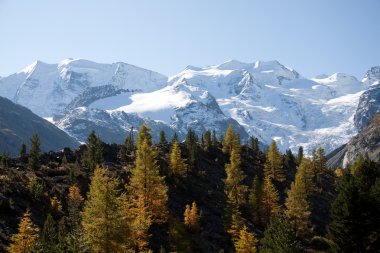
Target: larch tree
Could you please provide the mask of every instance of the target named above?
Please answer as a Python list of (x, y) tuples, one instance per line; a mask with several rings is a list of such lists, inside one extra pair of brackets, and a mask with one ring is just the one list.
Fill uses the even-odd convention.
[(225, 192), (227, 197), (231, 202), (235, 203), (240, 206), (246, 203), (245, 195), (247, 191), (247, 186), (243, 185), (243, 181), (246, 177), (243, 172), (241, 168), (241, 161), (240, 148), (238, 147), (236, 148), (234, 147), (231, 152), (230, 159), (230, 163), (225, 165), (225, 168), (227, 176), (225, 180)]
[(91, 171), (93, 171), (96, 167), (96, 166), (101, 164), (103, 160), (103, 153), (102, 142), (95, 133), (95, 131), (91, 131), (87, 139), (87, 149), (85, 153), (86, 163), (86, 164)]
[(257, 251), (258, 240), (255, 238), (254, 234), (249, 232), (245, 224), (242, 229), (239, 232), (239, 237), (237, 241), (235, 243), (235, 249), (236, 253), (256, 253)]
[(164, 177), (159, 175), (159, 168), (156, 157), (157, 153), (152, 144), (152, 139), (148, 128), (143, 124), (138, 135), (138, 142), (136, 154), (135, 168), (132, 173), (128, 188), (130, 200), (130, 204), (134, 205), (140, 197), (142, 198), (143, 206), (146, 207), (151, 217), (153, 223), (161, 224), (166, 222), (168, 218), (168, 209), (167, 205), (168, 201), (168, 188), (165, 183)]
[(233, 148), (239, 146), (240, 146), (240, 139), (239, 135), (235, 132), (232, 125), (230, 124), (227, 129), (225, 136), (222, 142), (223, 146), (222, 149), (223, 153), (228, 154), (230, 154), (231, 153)]
[(184, 160), (181, 156), (181, 151), (179, 146), (177, 142), (175, 140), (174, 143), (173, 143), (170, 155), (170, 162), (169, 167), (172, 174), (181, 177), (185, 177), (187, 172), (187, 166)]
[(263, 190), (261, 200), (260, 210), (260, 215), (264, 223), (267, 223), (271, 216), (276, 215), (280, 212), (279, 197), (278, 193), (274, 186), (272, 182), (272, 179), (268, 177), (265, 177), (263, 186)]
[(189, 231), (194, 232), (194, 233), (199, 231), (200, 227), (200, 219), (197, 206), (195, 200), (190, 207), (190, 205), (186, 205), (186, 208), (184, 214), (184, 224)]
[(31, 139), (31, 145), (28, 160), (29, 166), (32, 170), (36, 170), (39, 169), (40, 165), (40, 160), (39, 162), (40, 156), (40, 140), (38, 135), (36, 134), (34, 134)]
[(31, 219), (31, 214), (28, 209), (24, 214), (19, 224), (18, 233), (13, 235), (11, 238), (11, 243), (8, 249), (9, 253), (24, 253), (31, 252), (38, 238), (38, 234), (39, 230), (33, 223)]
[(107, 253), (116, 252), (122, 252), (125, 244), (125, 236), (127, 232), (127, 225), (124, 218), (123, 206), (125, 201), (124, 195), (120, 195), (120, 191), (117, 189), (119, 182), (117, 179), (109, 177), (106, 170), (98, 166), (95, 169), (94, 174), (91, 179), (90, 187), (82, 215), (82, 223), (85, 240), (90, 246), (94, 252), (103, 252)]
[(297, 232), (297, 236), (303, 236), (311, 232), (311, 228), (309, 219), (311, 214), (309, 204), (307, 198), (307, 194), (305, 190), (305, 187), (300, 179), (300, 177), (296, 177), (295, 182), (293, 182), (289, 191), (288, 190), (288, 195), (285, 202), (286, 209), (285, 214), (290, 223)]
[(275, 141), (273, 139), (272, 141), (267, 154), (266, 161), (264, 169), (264, 172), (265, 176), (275, 180), (281, 182), (285, 180), (285, 177), (283, 169), (283, 159)]

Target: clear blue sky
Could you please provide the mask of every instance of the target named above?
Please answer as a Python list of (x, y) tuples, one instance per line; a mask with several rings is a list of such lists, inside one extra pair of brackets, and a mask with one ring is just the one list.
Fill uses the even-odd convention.
[(264, 0), (260, 1), (248, 0), (150, 0), (121, 1), (107, 0), (55, 0), (0, 0), (0, 75), (2, 76), (18, 71), (37, 59), (50, 63), (54, 63), (66, 58), (82, 58), (106, 63), (122, 61), (157, 71), (167, 75), (172, 75), (182, 70), (188, 65), (203, 66), (221, 63), (227, 60), (232, 59), (248, 62), (277, 59), (282, 63), (295, 69), (305, 76), (309, 77), (323, 73), (345, 72), (361, 78), (371, 66), (380, 65), (380, 0)]

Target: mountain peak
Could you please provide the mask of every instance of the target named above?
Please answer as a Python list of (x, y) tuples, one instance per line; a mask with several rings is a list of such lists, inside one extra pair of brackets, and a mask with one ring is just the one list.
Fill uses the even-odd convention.
[(249, 64), (245, 63), (235, 60), (229, 60), (219, 65), (216, 65), (215, 68), (222, 70), (229, 70), (244, 69)]

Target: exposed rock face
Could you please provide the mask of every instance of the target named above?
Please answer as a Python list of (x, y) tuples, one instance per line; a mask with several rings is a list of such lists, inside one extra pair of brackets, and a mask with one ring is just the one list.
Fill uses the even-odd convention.
[(377, 113), (372, 119), (369, 125), (360, 133), (351, 139), (347, 144), (343, 146), (331, 153), (328, 157), (328, 167), (334, 167), (341, 166), (345, 167), (350, 164), (351, 164), (361, 155), (368, 154), (369, 158), (376, 161), (380, 159), (380, 113)]
[(172, 137), (175, 131), (174, 129), (162, 123), (144, 119), (134, 114), (129, 114), (121, 111), (117, 112), (109, 112), (97, 109), (85, 107), (78, 107), (69, 114), (66, 115), (62, 118), (55, 122), (57, 126), (64, 130), (81, 142), (86, 142), (89, 133), (94, 130), (101, 140), (107, 143), (116, 143), (120, 144), (124, 142), (130, 131), (133, 128), (135, 135), (142, 124), (146, 123), (151, 129), (152, 135), (156, 143), (159, 139), (159, 135), (160, 131), (165, 131), (168, 139)]
[(352, 163), (361, 155), (368, 154), (369, 158), (376, 161), (380, 159), (380, 115), (378, 112), (372, 119), (370, 123), (361, 133), (356, 136), (347, 144), (346, 149), (347, 150), (343, 161), (343, 165), (344, 167)]
[(71, 137), (51, 123), (39, 117), (26, 108), (22, 106), (15, 104), (6, 98), (0, 97), (0, 152), (8, 151), (10, 155), (15, 156), (19, 153), (22, 143), (25, 143), (28, 147), (30, 144), (30, 139), (33, 134), (38, 134), (41, 141), (41, 150), (43, 151), (58, 150), (67, 147), (73, 148), (80, 144)]
[(361, 131), (367, 127), (370, 122), (372, 118), (376, 113), (380, 112), (380, 84), (377, 84), (373, 85), (366, 91), (360, 96), (358, 107), (354, 117), (355, 126), (357, 127), (359, 131)]

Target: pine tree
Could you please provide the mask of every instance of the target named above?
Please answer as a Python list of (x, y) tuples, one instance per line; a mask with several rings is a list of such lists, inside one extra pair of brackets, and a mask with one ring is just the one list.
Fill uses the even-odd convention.
[(91, 171), (94, 170), (96, 166), (101, 164), (103, 159), (103, 152), (102, 143), (100, 139), (96, 136), (95, 131), (91, 131), (87, 139), (87, 149), (85, 153), (86, 160), (86, 164)]
[(170, 155), (170, 162), (169, 167), (171, 171), (171, 173), (177, 176), (184, 177), (186, 176), (187, 171), (187, 167), (184, 161), (181, 156), (181, 151), (179, 146), (177, 142), (175, 141), (172, 146), (171, 152)]
[(247, 191), (247, 186), (243, 185), (243, 181), (246, 176), (244, 174), (241, 168), (241, 161), (240, 150), (238, 147), (237, 149), (233, 148), (231, 152), (230, 163), (225, 166), (227, 177), (225, 180), (225, 192), (228, 199), (235, 203), (239, 206), (245, 204), (245, 195)]
[(276, 215), (280, 212), (280, 206), (278, 202), (279, 200), (279, 196), (273, 184), (271, 179), (269, 177), (265, 177), (264, 181), (263, 190), (261, 201), (261, 206), (260, 215), (262, 218), (264, 223), (268, 222), (271, 216)]
[(207, 130), (204, 135), (205, 147), (206, 150), (209, 150), (212, 145), (211, 140), (211, 132), (208, 130)]
[(138, 134), (139, 138), (136, 155), (135, 168), (132, 173), (129, 186), (128, 187), (131, 199), (131, 202), (135, 202), (139, 198), (143, 198), (144, 207), (146, 207), (152, 219), (152, 223), (156, 223), (160, 224), (166, 222), (168, 218), (168, 210), (167, 206), (168, 198), (167, 194), (168, 190), (163, 177), (159, 175), (159, 169), (156, 158), (157, 155), (155, 150), (151, 145), (151, 137), (148, 129), (144, 126), (140, 128), (142, 132)]
[(240, 230), (238, 239), (235, 243), (235, 247), (236, 253), (255, 253), (257, 252), (257, 248), (258, 242), (253, 233), (250, 233), (245, 225), (244, 225), (242, 229)]
[(190, 208), (190, 205), (186, 205), (186, 208), (184, 214), (184, 224), (188, 230), (194, 233), (198, 232), (200, 229), (200, 218), (198, 213), (198, 209), (196, 204), (194, 200)]
[(260, 207), (262, 198), (263, 188), (262, 181), (257, 177), (259, 176), (255, 176), (253, 181), (252, 188), (249, 195), (249, 202), (252, 213), (252, 218), (254, 222), (259, 223), (261, 219), (260, 212)]
[(20, 149), (20, 158), (24, 158), (26, 155), (26, 146), (23, 142)]
[(258, 138), (254, 137), (250, 137), (250, 141), (251, 147), (255, 152), (258, 152), (259, 150), (259, 143)]
[(8, 249), (10, 253), (24, 253), (31, 252), (38, 238), (38, 234), (39, 230), (33, 223), (30, 217), (32, 215), (31, 214), (28, 209), (24, 214), (22, 219), (19, 224), (19, 226), (18, 233), (13, 235), (11, 238), (11, 243)]
[(194, 168), (196, 160), (197, 150), (197, 144), (198, 138), (196, 134), (193, 130), (189, 129), (187, 134), (185, 143), (188, 151), (189, 157), (188, 161), (190, 166), (190, 168)]
[(218, 140), (217, 139), (215, 130), (213, 130), (212, 135), (212, 139), (211, 143), (212, 141), (212, 145), (214, 148), (218, 147)]
[(301, 190), (305, 192), (306, 198), (310, 196), (312, 192), (314, 187), (313, 178), (314, 178), (313, 173), (313, 162), (306, 158), (304, 158), (299, 166), (296, 173), (295, 182), (297, 182), (298, 186), (296, 186), (303, 189)]
[[(168, 230), (169, 238), (170, 250), (169, 252), (191, 253), (191, 243), (190, 238), (186, 230), (184, 225), (181, 221), (173, 217), (169, 219), (169, 232)], [(164, 251), (159, 251), (162, 252), (166, 252)]]
[(314, 151), (316, 152), (313, 152), (314, 173), (316, 175), (325, 171), (326, 169), (327, 171), (327, 162), (325, 157), (325, 153), (323, 148), (319, 147), (319, 148)]
[(94, 252), (103, 252), (107, 253), (114, 252), (122, 252), (126, 237), (126, 225), (123, 218), (124, 216), (123, 210), (124, 196), (119, 194), (119, 190), (117, 190), (119, 183), (118, 179), (111, 178), (106, 175), (107, 171), (100, 167), (96, 167), (93, 175), (91, 179), (90, 189), (87, 198), (82, 215), (82, 222), (84, 233), (84, 237)]
[(37, 247), (43, 252), (49, 253), (53, 253), (57, 252), (57, 247), (58, 237), (57, 232), (56, 223), (52, 216), (49, 214), (46, 219), (43, 228), (42, 232), (40, 236), (40, 245)]
[(272, 217), (264, 233), (264, 237), (261, 242), (262, 246), (260, 252), (271, 253), (276, 253), (280, 252), (289, 253), (298, 253), (302, 252), (301, 248), (300, 243), (297, 238), (296, 234), (292, 227), (287, 221), (287, 220), (282, 217)]
[(338, 188), (338, 194), (331, 207), (331, 222), (328, 228), (328, 236), (333, 242), (333, 249), (337, 252), (377, 252), (380, 245), (380, 229), (379, 231), (380, 209), (380, 165), (372, 161), (367, 157), (362, 157), (355, 162), (352, 166), (352, 173), (345, 173), (340, 180)]
[(131, 153), (135, 150), (135, 146), (133, 136), (133, 128), (132, 126), (129, 132), (129, 134), (126, 139), (124, 143), (124, 148), (125, 146), (126, 153)]
[(160, 131), (160, 138), (159, 143), (162, 144), (167, 144), (166, 135), (165, 137), (165, 132), (164, 131)]
[(29, 166), (32, 170), (36, 170), (39, 169), (40, 165), (39, 163), (40, 155), (40, 140), (38, 135), (36, 134), (34, 134), (31, 139), (31, 146), (29, 154), (29, 159), (28, 157)]
[(276, 143), (273, 139), (272, 141), (268, 151), (264, 170), (265, 176), (275, 180), (281, 182), (285, 180), (285, 177), (283, 169), (283, 159), (281, 154), (277, 147)]
[(297, 160), (297, 164), (300, 165), (304, 156), (303, 152), (303, 148), (301, 145), (298, 150)]

